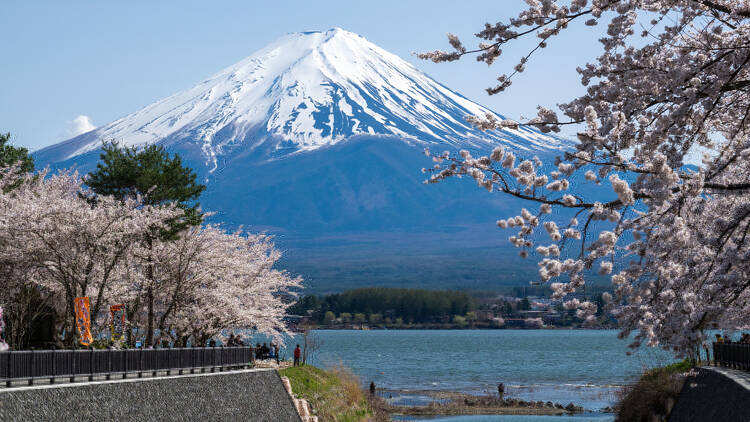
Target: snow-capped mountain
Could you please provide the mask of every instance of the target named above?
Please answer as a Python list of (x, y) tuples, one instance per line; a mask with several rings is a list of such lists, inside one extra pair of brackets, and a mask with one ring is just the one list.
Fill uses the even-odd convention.
[(94, 168), (102, 141), (115, 141), (131, 146), (158, 143), (180, 156), (208, 185), (200, 200), (203, 209), (216, 213), (212, 220), (278, 235), (277, 242), (285, 251), (285, 267), (304, 276), (317, 291), (329, 291), (368, 283), (471, 288), (489, 288), (500, 279), (507, 283), (529, 281), (535, 271), (533, 263), (524, 267), (512, 262), (518, 251), (508, 247), (503, 234), (491, 232), (495, 220), (517, 211), (518, 201), (477, 189), (474, 183), (457, 180), (427, 186), (420, 169), (433, 163), (421, 153), (426, 145), (438, 151), (464, 149), (489, 151), (498, 143), (514, 149), (519, 157), (555, 154), (570, 144), (532, 129), (481, 132), (465, 121), (468, 115), (482, 115), (492, 112), (445, 87), (405, 61), (353, 33), (334, 28), (324, 32), (308, 32), (287, 35), (245, 59), (190, 88), (101, 127), (33, 154), (38, 167), (64, 168), (74, 166), (82, 173)]
[(306, 32), (287, 35), (245, 59), (208, 78), (191, 88), (173, 95), (93, 131), (39, 152), (40, 156), (54, 155), (49, 161), (68, 160), (99, 148), (103, 140), (116, 140), (128, 146), (156, 143), (170, 144), (188, 142), (200, 148), (209, 171), (216, 169), (217, 159), (233, 148), (240, 147), (246, 151), (262, 147), (271, 157), (314, 150), (322, 146), (332, 145), (361, 134), (396, 136), (406, 141), (457, 146), (477, 146), (500, 142), (521, 150), (544, 150), (557, 148), (560, 141), (530, 129), (479, 132), (466, 122), (467, 115), (485, 115), (491, 111), (446, 88), (402, 59), (386, 51), (356, 34), (337, 28), (322, 32)]

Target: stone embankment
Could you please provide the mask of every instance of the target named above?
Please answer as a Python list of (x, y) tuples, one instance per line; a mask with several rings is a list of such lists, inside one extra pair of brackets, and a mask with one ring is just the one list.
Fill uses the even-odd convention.
[(0, 389), (0, 421), (58, 421), (62, 420), (93, 421), (111, 420), (124, 421), (184, 421), (195, 420), (228, 421), (262, 421), (274, 422), (281, 421), (300, 422), (298, 409), (276, 370), (268, 369), (247, 370), (177, 376), (53, 385)]
[(293, 401), (296, 409), (299, 415), (303, 422), (318, 422), (318, 417), (311, 414), (310, 406), (306, 399), (301, 399), (295, 398), (289, 378), (282, 376), (281, 379), (284, 386), (288, 394)]
[(727, 421), (746, 422), (750, 421), (750, 372), (722, 368), (703, 367), (686, 379), (678, 400), (670, 415), (669, 422), (700, 422)]

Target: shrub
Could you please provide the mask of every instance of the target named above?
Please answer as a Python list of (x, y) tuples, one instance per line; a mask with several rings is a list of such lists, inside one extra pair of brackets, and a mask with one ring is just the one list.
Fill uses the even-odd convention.
[(667, 417), (675, 404), (684, 383), (685, 375), (694, 365), (692, 361), (686, 360), (660, 368), (645, 371), (638, 381), (631, 385), (626, 387), (620, 392), (620, 397), (616, 409), (617, 413), (616, 422), (625, 422), (651, 420), (655, 415)]

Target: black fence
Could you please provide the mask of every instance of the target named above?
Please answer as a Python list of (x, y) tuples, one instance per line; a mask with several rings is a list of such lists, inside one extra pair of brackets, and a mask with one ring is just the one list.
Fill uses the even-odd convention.
[(254, 365), (254, 347), (206, 347), (196, 348), (135, 349), (119, 350), (68, 350), (12, 351), (0, 352), (0, 382), (4, 381), (9, 388), (14, 380), (27, 380), (30, 385), (37, 379), (48, 379), (53, 384), (56, 379), (70, 377), (71, 382), (75, 381), (75, 377), (87, 376), (90, 381), (95, 376), (104, 376), (108, 380), (113, 375), (121, 375), (124, 379), (129, 374), (137, 373), (139, 377), (148, 372), (154, 374), (166, 371), (169, 376), (174, 370), (180, 374), (187, 370), (192, 373), (196, 370), (204, 371), (209, 370), (246, 367)]
[(750, 344), (738, 343), (713, 343), (714, 360), (717, 365), (746, 370), (750, 370)]

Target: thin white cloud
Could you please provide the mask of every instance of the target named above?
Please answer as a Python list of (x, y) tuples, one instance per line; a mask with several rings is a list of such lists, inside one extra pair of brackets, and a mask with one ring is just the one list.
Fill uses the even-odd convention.
[(84, 115), (80, 115), (73, 119), (72, 121), (68, 122), (66, 134), (69, 137), (74, 137), (79, 135), (91, 131), (97, 127), (93, 124), (88, 116)]

